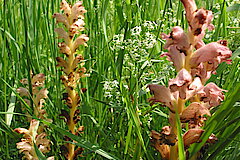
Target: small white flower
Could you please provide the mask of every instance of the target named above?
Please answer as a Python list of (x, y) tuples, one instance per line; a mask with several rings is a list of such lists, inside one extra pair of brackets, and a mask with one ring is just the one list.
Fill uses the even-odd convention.
[(142, 31), (141, 26), (137, 26), (132, 29), (131, 30), (131, 34), (132, 36), (139, 35), (140, 35), (141, 31)]

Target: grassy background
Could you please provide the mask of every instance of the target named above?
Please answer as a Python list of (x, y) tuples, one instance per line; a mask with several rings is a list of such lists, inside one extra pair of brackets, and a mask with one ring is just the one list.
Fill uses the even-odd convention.
[[(81, 120), (79, 125), (85, 125), (85, 130), (78, 142), (88, 148), (84, 153), (84, 159), (105, 159), (99, 154), (102, 148), (105, 152), (101, 154), (107, 156), (109, 153), (120, 159), (160, 159), (159, 154), (150, 146), (149, 135), (151, 130), (159, 130), (168, 123), (167, 117), (168, 109), (157, 106), (150, 106), (147, 100), (151, 95), (146, 89), (146, 85), (152, 83), (167, 84), (168, 80), (175, 76), (175, 71), (169, 62), (158, 56), (163, 52), (162, 47), (164, 43), (159, 37), (160, 32), (168, 33), (173, 26), (179, 25), (186, 30), (187, 26), (184, 16), (182, 4), (175, 0), (127, 0), (123, 1), (117, 0), (84, 0), (84, 5), (87, 10), (85, 21), (86, 25), (86, 33), (90, 39), (83, 53), (86, 60), (85, 68), (91, 76), (81, 80), (78, 88), (87, 88), (87, 92), (82, 95), (81, 109)], [(55, 67), (56, 63), (55, 58), (59, 55), (56, 36), (53, 30), (56, 26), (52, 14), (59, 11), (60, 0), (37, 0), (33, 1), (19, 0), (0, 0), (0, 106), (0, 159), (19, 159), (20, 155), (17, 150), (15, 143), (19, 141), (19, 137), (11, 129), (21, 127), (29, 128), (25, 117), (16, 113), (22, 113), (20, 103), (13, 91), (22, 85), (19, 80), (30, 76), (30, 70), (34, 73), (44, 73), (47, 78), (45, 87), (49, 89), (49, 98), (46, 103), (46, 109), (55, 126), (49, 126), (48, 134), (53, 143), (52, 149), (49, 155), (53, 155), (58, 159), (63, 159), (59, 154), (63, 136), (66, 126), (63, 120), (59, 119), (60, 110), (66, 108), (61, 100), (63, 88), (59, 78), (62, 73)], [(221, 64), (217, 71), (217, 75), (213, 75), (210, 80), (227, 90), (225, 103), (213, 110), (214, 114), (208, 121), (206, 127), (211, 128), (212, 132), (216, 134), (219, 140), (217, 144), (209, 147), (208, 151), (203, 155), (204, 159), (239, 159), (240, 138), (239, 134), (240, 126), (240, 105), (239, 100), (240, 84), (239, 57), (240, 51), (239, 44), (240, 33), (239, 4), (231, 0), (215, 0), (203, 1), (197, 0), (198, 7), (203, 7), (213, 11), (215, 16), (214, 23), (216, 29), (212, 32), (207, 32), (205, 43), (222, 39), (228, 39), (230, 49), (234, 52), (232, 65)], [(151, 49), (136, 42), (144, 41), (149, 32), (157, 41)], [(142, 26), (142, 33), (138, 36), (133, 36), (131, 30), (137, 26)], [(156, 28), (148, 29), (142, 25), (147, 21), (151, 21), (157, 24)], [(192, 154), (199, 144), (189, 149)], [(15, 112), (6, 117), (6, 112)], [(130, 42), (134, 41), (134, 45), (126, 42)], [(71, 0), (70, 4), (76, 2)]]

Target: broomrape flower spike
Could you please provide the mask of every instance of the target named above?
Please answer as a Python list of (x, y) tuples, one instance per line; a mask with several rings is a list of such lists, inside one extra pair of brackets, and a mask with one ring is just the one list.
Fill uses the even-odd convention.
[[(210, 114), (210, 109), (219, 105), (224, 99), (224, 93), (222, 93), (227, 91), (220, 88), (212, 82), (205, 85), (206, 81), (210, 78), (211, 74), (215, 74), (219, 64), (223, 62), (230, 64), (231, 60), (229, 58), (231, 57), (232, 53), (227, 46), (227, 41), (223, 40), (206, 44), (202, 40), (206, 34), (206, 29), (213, 31), (214, 27), (211, 23), (213, 19), (213, 15), (211, 11), (202, 8), (198, 9), (194, 0), (181, 0), (184, 6), (189, 27), (187, 34), (180, 26), (173, 27), (169, 34), (161, 33), (162, 39), (167, 40), (163, 48), (169, 51), (162, 56), (167, 56), (168, 60), (172, 61), (178, 73), (176, 77), (168, 82), (169, 86), (167, 87), (155, 84), (151, 84), (148, 86), (151, 92), (154, 96), (148, 99), (152, 104), (158, 102), (169, 108), (170, 112), (169, 119), (170, 126), (163, 127), (161, 132), (153, 131), (151, 133), (151, 140), (152, 144), (158, 152), (160, 152), (162, 159), (178, 160), (177, 133), (177, 123), (176, 114), (179, 114), (181, 123), (186, 123), (184, 125), (186, 131), (183, 136), (184, 147), (186, 152), (190, 145), (201, 141), (200, 137), (205, 131), (201, 128), (204, 126), (204, 122)], [(218, 139), (212, 134), (209, 138), (206, 143), (213, 143)], [(185, 103), (190, 100), (190, 104), (186, 107)], [(198, 158), (196, 156), (191, 158)]]
[[(34, 144), (36, 144), (36, 145), (40, 151), (44, 154), (49, 152), (50, 151), (51, 141), (47, 139), (47, 134), (43, 130), (47, 127), (39, 123), (39, 121), (34, 119), (28, 118), (30, 125), (29, 129), (21, 128), (16, 128), (15, 131), (21, 134), (23, 134), (23, 139), (22, 137), (21, 142), (16, 143), (18, 150), (19, 148), (19, 152), (24, 154), (23, 159), (32, 160), (38, 160), (38, 157), (35, 151)], [(18, 88), (17, 91), (21, 97), (23, 97), (25, 102), (30, 106), (30, 100), (28, 99), (32, 98), (34, 106), (33, 110), (33, 114), (38, 118), (48, 120), (46, 121), (50, 121), (52, 120), (46, 118), (46, 112), (44, 108), (45, 99), (48, 98), (47, 94), (49, 93), (48, 92), (46, 88), (42, 88), (44, 87), (45, 76), (41, 73), (36, 75), (32, 75), (31, 79), (32, 89), (32, 94), (31, 96), (28, 87), (25, 88), (23, 87)], [(20, 82), (24, 85), (28, 85), (28, 80), (23, 78)], [(47, 158), (48, 160), (52, 160), (54, 159), (53, 155), (52, 157)], [(29, 114), (28, 115), (30, 118)]]
[[(60, 8), (64, 13), (55, 13), (52, 18), (56, 18), (56, 23), (62, 23), (66, 28), (55, 28), (55, 32), (58, 34), (58, 38), (64, 40), (58, 44), (60, 51), (60, 53), (66, 54), (66, 58), (58, 57), (56, 59), (58, 63), (56, 67), (62, 67), (62, 71), (66, 74), (61, 76), (61, 79), (65, 87), (66, 92), (63, 95), (63, 99), (68, 107), (70, 111), (62, 109), (60, 116), (63, 116), (71, 133), (77, 135), (84, 130), (82, 125), (79, 129), (75, 128), (77, 123), (80, 119), (79, 115), (80, 111), (78, 108), (80, 103), (80, 98), (79, 94), (76, 90), (79, 79), (86, 76), (86, 69), (83, 67), (84, 63), (84, 59), (82, 55), (77, 53), (76, 51), (80, 45), (87, 46), (86, 42), (90, 39), (86, 35), (81, 32), (85, 30), (84, 14), (87, 12), (83, 6), (82, 7), (83, 2), (81, 1), (76, 2), (73, 6), (70, 5), (64, 0), (61, 3)], [(82, 153), (83, 149), (81, 148), (76, 148), (74, 144), (68, 143), (61, 147), (62, 152), (68, 160), (76, 159), (78, 155)], [(67, 137), (65, 137), (67, 141), (71, 140)]]

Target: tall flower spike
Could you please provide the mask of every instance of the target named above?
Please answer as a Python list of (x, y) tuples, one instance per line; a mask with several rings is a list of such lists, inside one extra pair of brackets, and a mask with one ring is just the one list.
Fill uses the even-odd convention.
[[(82, 55), (77, 53), (76, 51), (80, 45), (87, 46), (86, 42), (89, 40), (87, 35), (81, 32), (85, 30), (84, 25), (85, 25), (84, 18), (84, 13), (86, 13), (85, 9), (82, 5), (82, 1), (78, 1), (72, 6), (68, 4), (65, 0), (62, 0), (60, 7), (64, 14), (56, 13), (52, 16), (57, 19), (56, 20), (57, 23), (63, 23), (66, 28), (56, 28), (55, 31), (58, 35), (58, 38), (63, 39), (63, 42), (60, 42), (58, 45), (60, 52), (67, 56), (66, 58), (58, 57), (56, 59), (58, 63), (57, 66), (62, 67), (62, 71), (66, 74), (61, 76), (61, 79), (65, 87), (66, 91), (63, 95), (63, 99), (70, 110), (69, 112), (64, 109), (61, 112), (60, 116), (63, 116), (70, 132), (73, 134), (78, 135), (78, 131), (77, 130), (76, 125), (80, 118), (79, 114), (80, 112), (78, 108), (80, 104), (80, 98), (79, 94), (77, 90), (77, 83), (81, 78), (87, 76), (85, 75), (86, 69), (83, 67), (84, 63), (84, 59)], [(69, 160), (76, 159), (78, 155), (79, 155), (83, 152), (83, 148), (76, 148), (74, 144), (70, 144), (68, 143), (61, 147), (64, 152), (65, 157)]]
[[(17, 143), (17, 147), (19, 150), (19, 152), (24, 154), (24, 158), (28, 160), (36, 160), (38, 159), (37, 155), (35, 151), (34, 144), (35, 143), (39, 150), (44, 154), (49, 152), (50, 151), (51, 141), (46, 138), (47, 134), (44, 131), (45, 126), (41, 124), (39, 124), (39, 121), (34, 119), (28, 119), (30, 122), (30, 126), (28, 130), (23, 128), (16, 128), (15, 131), (19, 133), (24, 135), (20, 142)], [(41, 73), (36, 75), (32, 75), (31, 80), (32, 90), (32, 94), (31, 96), (27, 86), (26, 88), (21, 87), (17, 89), (17, 92), (21, 95), (19, 96), (24, 97), (28, 98), (28, 99), (24, 99), (25, 102), (30, 105), (30, 101), (29, 99), (32, 98), (33, 102), (33, 110), (34, 115), (38, 118), (44, 119), (48, 121), (52, 121), (46, 118), (46, 112), (44, 108), (45, 99), (49, 96), (47, 96), (48, 92), (46, 88), (42, 88), (44, 87), (45, 75)], [(28, 80), (26, 79), (19, 81), (24, 85), (28, 84)], [(53, 157), (49, 157), (48, 160), (52, 160), (55, 158)]]
[[(181, 0), (184, 6), (186, 13), (186, 18), (188, 22), (188, 33), (185, 33), (181, 27), (177, 26), (172, 28), (171, 32), (168, 35), (163, 33), (161, 35), (162, 39), (166, 40), (166, 43), (163, 48), (168, 50), (168, 53), (164, 53), (163, 56), (168, 56), (169, 61), (172, 61), (178, 73), (176, 78), (170, 79), (168, 83), (169, 87), (162, 86), (154, 84), (149, 84), (149, 90), (155, 95), (148, 100), (152, 103), (155, 102), (159, 102), (170, 108), (169, 119), (170, 126), (169, 129), (170, 133), (164, 132), (159, 133), (153, 130), (151, 136), (153, 145), (161, 154), (163, 159), (178, 160), (178, 153), (177, 140), (172, 142), (172, 137), (177, 137), (178, 134), (176, 114), (179, 114), (181, 123), (187, 123), (182, 125), (187, 130), (183, 136), (184, 145), (186, 150), (192, 143), (197, 143), (201, 141), (200, 137), (204, 131), (201, 127), (204, 127), (204, 122), (207, 118), (207, 116), (211, 116), (210, 111), (211, 108), (219, 105), (224, 99), (224, 90), (220, 88), (214, 83), (210, 83), (204, 86), (208, 79), (210, 78), (211, 74), (215, 74), (218, 66), (221, 62), (227, 62), (228, 64), (232, 61), (230, 59), (232, 53), (227, 47), (227, 42), (224, 40), (205, 44), (202, 39), (205, 35), (206, 29), (211, 30), (215, 27), (211, 24), (213, 17), (212, 12), (202, 8), (198, 9), (194, 0)], [(211, 135), (206, 143), (212, 143), (217, 139)], [(185, 103), (190, 103), (186, 108)]]

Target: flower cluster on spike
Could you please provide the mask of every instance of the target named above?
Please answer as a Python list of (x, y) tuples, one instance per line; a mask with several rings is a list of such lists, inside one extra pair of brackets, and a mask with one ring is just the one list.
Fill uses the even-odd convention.
[[(23, 159), (32, 160), (36, 160), (39, 158), (38, 157), (35, 151), (34, 145), (34, 143), (43, 154), (47, 153), (50, 151), (51, 141), (46, 138), (47, 134), (44, 132), (45, 126), (40, 124), (39, 125), (39, 121), (34, 119), (28, 118), (30, 125), (29, 129), (21, 128), (16, 128), (15, 131), (21, 134), (23, 134), (23, 137), (20, 142), (17, 143), (17, 148), (21, 151), (19, 152), (24, 154)], [(48, 121), (52, 121), (51, 120), (46, 118), (46, 111), (44, 108), (45, 98), (47, 98), (48, 91), (47, 90), (44, 86), (45, 77), (44, 74), (40, 73), (41, 74), (33, 75), (31, 76), (32, 94), (31, 96), (30, 91), (29, 91), (28, 87), (21, 87), (17, 89), (17, 91), (22, 98), (24, 98), (25, 103), (29, 106), (31, 106), (30, 102), (30, 98), (32, 98), (33, 104), (33, 114), (38, 118), (44, 119)], [(23, 78), (20, 82), (24, 85), (25, 85), (29, 84), (28, 80)], [(55, 158), (53, 157), (49, 157), (48, 160), (52, 160)], [(28, 113), (27, 115), (30, 117)]]
[[(224, 92), (227, 91), (220, 88), (214, 83), (210, 83), (206, 84), (207, 80), (210, 78), (211, 74), (215, 74), (218, 66), (221, 62), (227, 62), (228, 64), (232, 61), (230, 59), (232, 53), (227, 46), (227, 42), (223, 40), (206, 44), (203, 41), (206, 29), (211, 30), (215, 28), (211, 23), (213, 16), (212, 12), (202, 8), (198, 10), (194, 0), (181, 0), (184, 6), (186, 13), (186, 18), (189, 25), (187, 34), (185, 33), (181, 27), (177, 26), (172, 28), (170, 34), (162, 34), (162, 38), (166, 40), (164, 48), (169, 51), (162, 56), (166, 56), (171, 61), (172, 61), (178, 73), (176, 78), (169, 80), (169, 87), (153, 84), (148, 85), (151, 92), (155, 95), (149, 99), (150, 103), (160, 102), (169, 108), (170, 112), (169, 118), (170, 126), (163, 127), (161, 132), (152, 131), (151, 135), (153, 146), (160, 152), (163, 159), (177, 159), (178, 155), (177, 146), (177, 137), (176, 118), (175, 113), (179, 114), (181, 123), (185, 123), (186, 132), (183, 136), (184, 146), (187, 151), (190, 145), (201, 141), (200, 138), (204, 131), (202, 128), (207, 116), (211, 116), (210, 109), (219, 105), (224, 99)], [(207, 142), (213, 142), (217, 138), (212, 134)], [(190, 102), (189, 106), (185, 106), (186, 102)]]
[[(79, 115), (80, 111), (78, 107), (80, 103), (80, 98), (79, 94), (76, 90), (79, 79), (85, 76), (86, 69), (83, 67), (84, 63), (84, 59), (82, 55), (77, 53), (76, 51), (80, 45), (87, 46), (86, 42), (90, 39), (86, 35), (81, 33), (84, 29), (85, 22), (84, 21), (84, 14), (86, 11), (82, 5), (82, 1), (78, 1), (72, 6), (68, 4), (65, 0), (61, 1), (61, 9), (64, 13), (56, 13), (52, 16), (57, 19), (56, 20), (57, 23), (62, 23), (66, 28), (55, 28), (55, 32), (57, 32), (59, 38), (64, 40), (58, 44), (61, 53), (63, 53), (66, 57), (65, 59), (61, 57), (57, 57), (56, 59), (58, 63), (57, 66), (62, 67), (62, 71), (66, 74), (61, 76), (61, 79), (65, 87), (66, 91), (63, 95), (63, 99), (68, 107), (69, 107), (69, 111), (63, 109), (61, 115), (59, 116), (63, 116), (71, 133), (77, 135), (83, 131), (83, 126), (77, 129), (76, 126), (77, 123), (80, 119)], [(69, 143), (62, 146), (61, 149), (67, 159), (74, 159), (83, 151), (81, 147), (75, 150), (75, 145)], [(70, 140), (67, 136), (65, 140)]]

